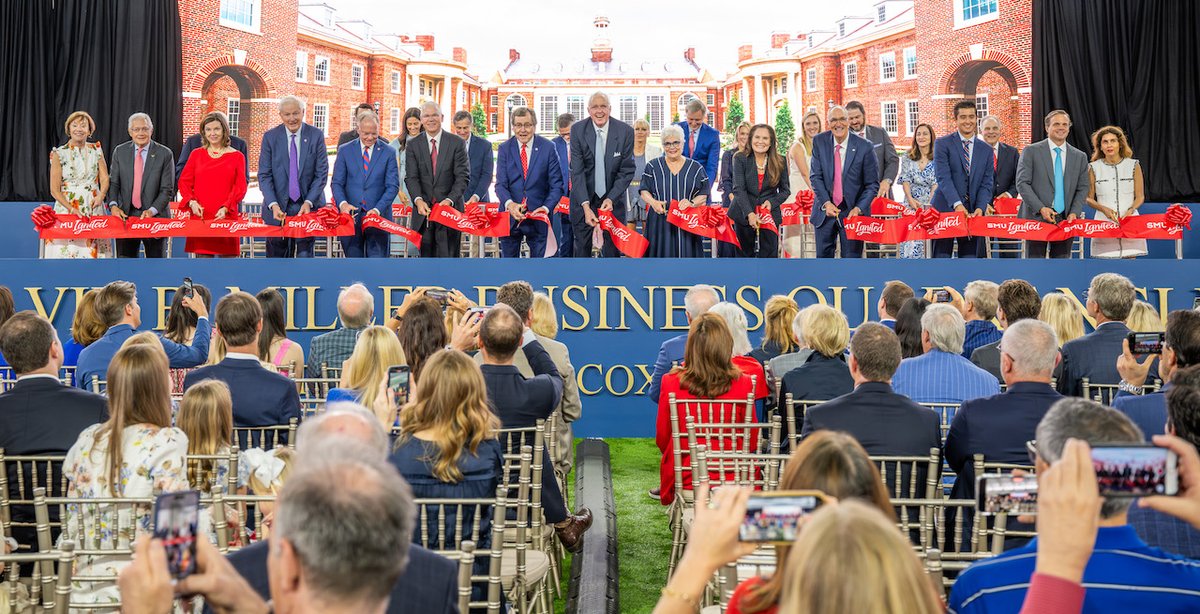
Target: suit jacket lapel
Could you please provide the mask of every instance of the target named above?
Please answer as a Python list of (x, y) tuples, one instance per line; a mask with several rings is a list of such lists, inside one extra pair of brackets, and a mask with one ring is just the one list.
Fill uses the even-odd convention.
[[(440, 146), (438, 147), (437, 166), (437, 172), (434, 173), (434, 183), (441, 176), (445, 169), (447, 162), (447, 154), (446, 152), (449, 147), (444, 129), (440, 135)], [(432, 156), (431, 151), (429, 156)]]

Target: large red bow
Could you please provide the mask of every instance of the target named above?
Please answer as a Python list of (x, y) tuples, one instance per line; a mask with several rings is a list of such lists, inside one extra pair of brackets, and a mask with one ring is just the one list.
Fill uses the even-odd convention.
[(924, 207), (916, 215), (916, 224), (928, 231), (936, 227), (940, 220), (940, 214), (931, 207)]
[(31, 219), (33, 223), (38, 230), (42, 230), (54, 226), (57, 221), (57, 215), (52, 206), (43, 204), (35, 208), (31, 213)]
[(335, 207), (331, 205), (327, 205), (322, 207), (315, 212), (316, 218), (320, 224), (328, 230), (332, 230), (341, 225), (354, 223), (352, 219), (348, 214), (343, 214)]
[(815, 199), (815, 193), (811, 190), (802, 190), (798, 192), (794, 201), (796, 205), (798, 205), (800, 213), (804, 215), (810, 215), (812, 210)]
[(1189, 208), (1179, 203), (1176, 203), (1169, 206), (1166, 211), (1164, 220), (1169, 223), (1178, 226), (1183, 226), (1190, 231), (1190, 221), (1192, 217), (1192, 213)]

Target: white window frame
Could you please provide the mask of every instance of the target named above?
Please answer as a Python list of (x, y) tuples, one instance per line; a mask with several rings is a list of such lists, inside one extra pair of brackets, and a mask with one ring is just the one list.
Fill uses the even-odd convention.
[[(889, 136), (895, 137), (899, 137), (899, 124), (900, 120), (899, 113), (899, 107), (897, 101), (880, 101), (880, 126), (885, 129)], [(892, 108), (893, 123), (894, 125), (892, 130), (888, 130), (887, 121), (887, 110), (889, 104)]]
[(365, 89), (365, 65), (354, 63), (351, 67), (350, 73), (351, 89), (357, 90), (361, 90)]
[(586, 96), (582, 95), (567, 95), (565, 105), (565, 112), (572, 114), (576, 120), (581, 119), (587, 115), (586, 108)]
[(251, 3), (251, 24), (247, 25), (221, 16), (224, 11), (225, 5), (229, 0), (221, 0), (218, 11), (219, 21), (219, 25), (225, 27), (253, 34), (261, 34), (261, 10), (262, 0), (237, 0), (244, 1)]
[(498, 115), (495, 111), (490, 114), (490, 130), (494, 132), (498, 127)]
[(782, 94), (788, 94), (788, 87), (790, 79), (788, 75), (785, 75), (779, 78), (780, 84), (780, 89)]
[(992, 21), (997, 20), (1000, 14), (1000, 4), (999, 0), (982, 0), (985, 2), (994, 2), (996, 5), (996, 10), (981, 16), (968, 19), (964, 19), (963, 14), (964, 6), (964, 2), (974, 0), (953, 0), (953, 9), (954, 30), (973, 26)]
[(542, 95), (538, 100), (537, 112), (538, 118), (538, 124), (536, 128), (538, 132), (547, 133), (554, 132), (556, 128), (556, 122), (559, 106), (559, 95)]
[(318, 103), (313, 105), (312, 125), (320, 130), (324, 134), (328, 135), (329, 119), (329, 109), (330, 105), (327, 103)]
[(348, 116), (349, 118), (348, 126), (348, 130), (357, 130), (356, 118), (357, 112), (357, 104), (351, 106)]
[(402, 119), (401, 109), (396, 107), (391, 107), (389, 117), (390, 121), (389, 124), (390, 132), (393, 134), (399, 134), (401, 130), (401, 117)]
[(400, 94), (402, 90), (402, 80), (400, 71), (391, 71), (391, 92), (394, 94)]
[[(914, 134), (915, 128), (920, 123), (919, 110), (919, 101), (915, 99), (905, 100), (905, 113), (907, 133), (909, 135)], [(913, 113), (913, 106), (916, 105), (916, 114)]]
[[(856, 60), (851, 60), (843, 63), (843, 80), (845, 88), (853, 88), (858, 86), (861, 74), (859, 74), (857, 62)], [(854, 79), (851, 83), (850, 76), (850, 69), (854, 68)]]
[(815, 92), (817, 89), (817, 72), (816, 68), (808, 68), (806, 72), (806, 91), (811, 92)]
[(227, 114), (230, 135), (237, 136), (240, 128), (240, 120), (241, 100), (238, 98), (229, 98), (227, 101), (226, 116)]
[(706, 105), (710, 107), (715, 106), (715, 93), (706, 93)]
[(498, 94), (490, 94), (490, 106), (494, 108), (499, 107), (499, 98)]
[[(626, 123), (631, 124), (639, 117), (638, 112), (639, 100), (639, 96), (635, 95), (620, 95), (618, 98), (618, 111), (617, 115), (619, 120)], [(632, 117), (627, 117), (624, 115), (625, 103), (632, 102)]]
[(668, 119), (665, 114), (667, 96), (660, 94), (650, 94), (645, 97), (645, 116), (648, 116), (648, 120), (651, 132), (660, 132), (667, 124)]
[[(332, 69), (330, 58), (323, 56), (315, 56), (313, 71), (313, 84), (330, 86)], [(324, 63), (325, 69), (325, 74), (324, 79), (320, 79), (319, 69), (322, 63)]]
[(990, 114), (990, 98), (988, 93), (977, 93), (975, 97), (977, 120), (977, 125), (981, 125), (983, 119)]
[[(898, 68), (896, 61), (896, 55), (893, 50), (892, 52), (880, 53), (879, 56), (880, 83), (890, 83), (896, 81)], [(891, 77), (886, 77), (886, 65), (889, 60), (891, 65)]]
[(308, 53), (305, 51), (296, 51), (296, 82), (307, 82), (308, 76)]
[[(904, 49), (902, 53), (903, 61), (903, 77), (905, 80), (917, 78), (919, 73), (919, 59), (917, 56), (917, 48), (913, 46)], [(913, 61), (913, 70), (910, 72), (908, 59), (911, 57)]]
[(877, 23), (884, 23), (887, 19), (887, 12), (886, 7), (888, 6), (884, 3), (882, 3), (877, 6), (877, 14), (876, 19)]

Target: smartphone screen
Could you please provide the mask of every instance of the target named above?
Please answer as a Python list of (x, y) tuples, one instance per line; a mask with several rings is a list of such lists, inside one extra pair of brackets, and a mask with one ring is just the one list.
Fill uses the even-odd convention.
[(407, 365), (393, 365), (388, 368), (388, 388), (393, 391), (395, 404), (399, 407), (407, 403), (409, 395), (410, 369)]
[(1152, 495), (1176, 495), (1178, 490), (1177, 459), (1175, 453), (1168, 449), (1149, 445), (1118, 446), (1096, 445), (1091, 450), (1092, 458), (1102, 496), (1125, 496), (1136, 497)]
[(196, 563), (196, 539), (199, 517), (199, 491), (192, 490), (162, 494), (156, 499), (154, 537), (161, 540), (166, 550), (169, 571), (174, 578), (181, 579), (195, 571)]
[(475, 314), (479, 314), (481, 318), (486, 315), (490, 308), (486, 306), (478, 306), (476, 307), (472, 307), (466, 312), (471, 315)]
[(773, 493), (761, 493), (751, 496), (747, 503), (747, 511), (739, 530), (739, 540), (744, 542), (791, 543), (798, 537), (800, 519), (811, 513), (823, 504), (822, 494), (815, 491), (780, 491)]
[(444, 306), (448, 303), (449, 291), (436, 289), (431, 289), (426, 291), (425, 296), (438, 302)]
[(1127, 339), (1129, 344), (1131, 353), (1138, 355), (1161, 354), (1165, 340), (1165, 333), (1157, 332), (1141, 333), (1143, 332), (1132, 332), (1127, 335)]
[(1200, 310), (1200, 296), (1198, 296), (1193, 299), (1193, 303), (1192, 308), (1194, 310)]
[(1035, 475), (1018, 476), (1002, 474), (989, 474), (981, 476), (977, 479), (977, 508), (981, 514), (988, 515), (1000, 514), (1019, 515), (1034, 515), (1037, 511), (1037, 479)]
[(935, 292), (935, 302), (940, 303), (947, 303), (952, 302), (952, 298), (949, 291), (944, 290), (940, 290)]
[(192, 280), (190, 277), (183, 277), (183, 288), (184, 296), (188, 298), (194, 298), (194, 288)]

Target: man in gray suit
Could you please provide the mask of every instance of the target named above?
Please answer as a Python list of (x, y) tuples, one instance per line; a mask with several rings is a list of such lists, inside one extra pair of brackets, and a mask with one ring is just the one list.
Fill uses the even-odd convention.
[[(153, 126), (151, 118), (146, 113), (135, 113), (128, 119), (128, 132), (132, 140), (113, 149), (109, 188), (109, 209), (111, 214), (122, 218), (135, 217), (170, 217), (170, 200), (174, 197), (176, 189), (173, 152), (168, 148), (152, 140)], [(165, 238), (146, 238), (142, 239), (116, 239), (117, 258), (137, 258), (140, 245), (144, 245), (146, 258), (163, 258)]]
[(890, 198), (892, 186), (899, 173), (900, 161), (892, 139), (883, 128), (866, 124), (865, 109), (860, 101), (850, 101), (845, 107), (851, 133), (872, 143), (877, 162), (879, 186), (876, 196)]
[[(1087, 154), (1065, 142), (1071, 126), (1070, 116), (1064, 110), (1053, 110), (1045, 117), (1045, 125), (1048, 138), (1025, 148), (1020, 155), (1016, 180), (1017, 189), (1023, 201), (1019, 217), (1057, 223), (1064, 220), (1072, 221), (1083, 214), (1084, 205), (1089, 189)], [(1050, 258), (1070, 258), (1073, 238), (1055, 242), (1026, 241), (1026, 258), (1046, 258), (1048, 246)]]
[(465, 191), (470, 177), (470, 168), (463, 140), (442, 128), (443, 115), (439, 106), (431, 101), (421, 105), (421, 122), (425, 132), (410, 140), (406, 147), (407, 162), (405, 183), (414, 206), (411, 222), (412, 228), (422, 234), (420, 257), (460, 257), (461, 232), (427, 220), (435, 205), (444, 204), (462, 212)]

